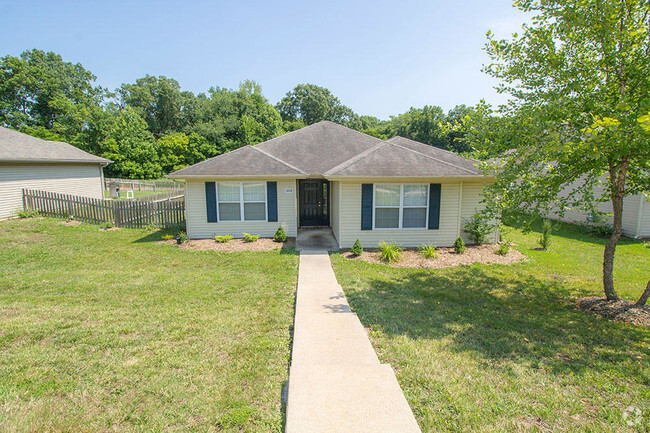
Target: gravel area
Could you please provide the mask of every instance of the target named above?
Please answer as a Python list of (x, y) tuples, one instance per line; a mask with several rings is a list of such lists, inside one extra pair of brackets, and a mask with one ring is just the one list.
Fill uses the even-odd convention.
[(650, 327), (650, 306), (646, 305), (642, 307), (637, 307), (635, 303), (627, 300), (609, 301), (605, 298), (597, 297), (580, 298), (577, 302), (577, 307), (581, 310), (589, 313), (596, 314), (608, 319), (641, 326)]
[[(261, 238), (254, 242), (246, 242), (242, 239), (233, 239), (225, 243), (219, 243), (212, 239), (201, 239), (189, 240), (178, 246), (183, 249), (209, 251), (233, 252), (244, 251), (269, 251), (279, 249), (288, 249), (295, 246), (295, 238), (288, 238), (287, 242), (283, 243), (274, 242), (272, 238)], [(176, 244), (176, 240), (168, 240), (160, 242), (171, 244)]]
[[(512, 248), (506, 255), (500, 255), (495, 253), (497, 246), (492, 244), (483, 244), (485, 245), (467, 246), (465, 254), (458, 254), (451, 248), (438, 248), (437, 250), (439, 257), (432, 259), (425, 259), (416, 249), (408, 249), (402, 252), (402, 258), (397, 262), (390, 263), (389, 266), (397, 267), (416, 268), (445, 268), (476, 263), (487, 264), (510, 264), (522, 261), (527, 260), (526, 256), (520, 252)], [(356, 257), (347, 250), (342, 255), (350, 260), (360, 260), (372, 263), (383, 263), (380, 259), (380, 252), (377, 250), (372, 250), (364, 251), (361, 256)]]

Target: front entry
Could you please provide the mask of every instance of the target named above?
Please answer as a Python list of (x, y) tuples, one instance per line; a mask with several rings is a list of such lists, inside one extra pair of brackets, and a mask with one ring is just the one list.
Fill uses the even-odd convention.
[(299, 212), (300, 226), (329, 226), (329, 182), (325, 180), (299, 180)]

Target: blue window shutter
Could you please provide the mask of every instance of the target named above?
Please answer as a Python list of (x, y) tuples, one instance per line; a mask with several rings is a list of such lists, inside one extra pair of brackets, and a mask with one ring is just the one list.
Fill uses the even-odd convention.
[(429, 201), (429, 214), (428, 229), (439, 229), (440, 215), (441, 188), (441, 184), (430, 184)]
[(216, 187), (215, 182), (205, 182), (206, 201), (207, 217), (207, 222), (218, 222), (217, 212), (216, 193)]
[(362, 184), (361, 216), (361, 230), (372, 230), (373, 201), (373, 184)]
[(268, 222), (278, 222), (277, 197), (277, 182), (267, 182), (267, 195), (268, 217)]

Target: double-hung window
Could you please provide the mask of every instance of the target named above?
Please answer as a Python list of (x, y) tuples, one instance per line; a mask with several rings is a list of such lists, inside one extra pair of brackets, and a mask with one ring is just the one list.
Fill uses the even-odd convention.
[(425, 184), (374, 184), (374, 228), (378, 229), (397, 228), (427, 228), (428, 203), (428, 186)]
[(216, 187), (219, 221), (266, 221), (267, 217), (267, 207), (266, 186), (266, 182), (217, 182)]

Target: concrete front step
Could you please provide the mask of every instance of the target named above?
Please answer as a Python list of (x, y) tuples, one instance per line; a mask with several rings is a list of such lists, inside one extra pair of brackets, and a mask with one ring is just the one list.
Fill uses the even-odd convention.
[(419, 433), (420, 429), (401, 390), (391, 367), (385, 363), (376, 365), (310, 365), (291, 365), (286, 420), (286, 433), (348, 433), (352, 432), (359, 433)]
[(297, 314), (295, 318), (294, 334), (291, 364), (304, 366), (329, 364), (338, 365), (379, 365), (379, 361), (362, 325), (355, 313), (315, 314)]

